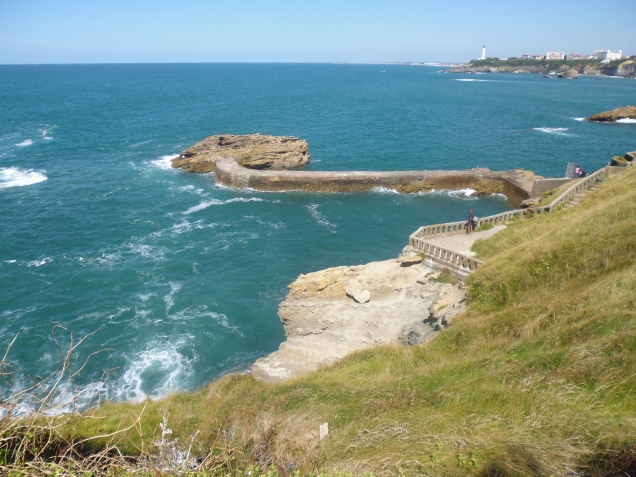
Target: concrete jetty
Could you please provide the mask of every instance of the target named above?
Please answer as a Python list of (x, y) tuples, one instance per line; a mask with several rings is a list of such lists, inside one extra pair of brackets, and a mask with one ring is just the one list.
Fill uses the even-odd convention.
[(525, 170), (493, 171), (484, 168), (464, 170), (394, 171), (320, 171), (298, 170), (310, 163), (307, 142), (294, 137), (263, 136), (256, 134), (243, 136), (222, 135), (209, 137), (184, 151), (172, 161), (172, 166), (195, 172), (214, 172), (217, 182), (228, 187), (273, 191), (300, 190), (314, 192), (355, 192), (368, 191), (378, 187), (393, 189), (402, 193), (415, 193), (436, 190), (449, 190), (474, 189), (476, 195), (504, 194), (515, 208), (520, 206), (523, 201), (542, 197), (545, 192), (556, 188), (571, 179), (545, 179)]

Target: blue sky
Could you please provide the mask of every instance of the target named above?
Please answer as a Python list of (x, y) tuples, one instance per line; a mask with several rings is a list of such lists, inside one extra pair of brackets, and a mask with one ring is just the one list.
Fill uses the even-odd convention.
[(482, 44), (488, 45), (488, 56), (515, 56), (552, 51), (587, 53), (600, 49), (620, 49), (631, 55), (636, 53), (636, 0), (440, 0), (436, 1), (420, 0), (343, 0), (339, 1), (235, 0), (231, 1), (199, 0), (54, 0), (0, 0), (0, 64), (147, 62), (295, 62), (466, 61), (481, 55)]

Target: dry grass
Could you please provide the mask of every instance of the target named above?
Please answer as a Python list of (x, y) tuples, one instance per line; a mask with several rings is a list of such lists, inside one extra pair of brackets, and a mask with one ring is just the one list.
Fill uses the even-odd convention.
[[(144, 417), (136, 428), (123, 433), (117, 449), (131, 454), (147, 447), (165, 411), (169, 413), (169, 424), (181, 442), (192, 442), (192, 453), (212, 456), (220, 435), (234, 451), (224, 470), (247, 469), (250, 464), (274, 465), (280, 474), (327, 471), (395, 475), (567, 476), (576, 472), (596, 476), (634, 472), (636, 464), (636, 224), (636, 172), (631, 170), (606, 182), (585, 197), (580, 206), (548, 216), (541, 215), (518, 221), (488, 240), (475, 245), (486, 264), (469, 279), (471, 305), (466, 313), (428, 345), (417, 347), (388, 346), (360, 352), (308, 376), (276, 385), (261, 384), (244, 375), (229, 375), (196, 392), (176, 395), (143, 405), (109, 403), (87, 415), (76, 416), (60, 431), (64, 438), (76, 441), (122, 428), (145, 406)], [(318, 425), (328, 421), (331, 435), (324, 441), (317, 440)], [(96, 441), (94, 446), (108, 445), (106, 440)]]

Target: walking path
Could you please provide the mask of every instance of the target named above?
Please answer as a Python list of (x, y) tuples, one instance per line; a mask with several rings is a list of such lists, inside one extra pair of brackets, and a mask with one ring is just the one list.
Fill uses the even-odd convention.
[(460, 235), (455, 235), (443, 237), (437, 237), (429, 239), (428, 242), (443, 248), (472, 257), (476, 255), (476, 253), (471, 251), (473, 244), (479, 239), (485, 239), (494, 235), (507, 227), (506, 225), (497, 225), (491, 229), (473, 233), (469, 235), (465, 233)]
[(423, 253), (425, 263), (429, 266), (440, 269), (447, 268), (458, 278), (463, 280), (472, 272), (483, 264), (471, 250), (472, 245), (480, 238), (488, 238), (506, 228), (506, 224), (523, 216), (551, 213), (578, 205), (585, 194), (594, 189), (611, 173), (610, 167), (599, 170), (587, 177), (576, 182), (564, 192), (552, 201), (550, 205), (533, 207), (528, 209), (518, 209), (479, 219), (476, 228), (486, 224), (492, 224), (492, 229), (467, 235), (465, 231), (465, 222), (452, 222), (421, 227), (409, 237), (409, 245), (404, 249), (401, 261), (409, 262)]

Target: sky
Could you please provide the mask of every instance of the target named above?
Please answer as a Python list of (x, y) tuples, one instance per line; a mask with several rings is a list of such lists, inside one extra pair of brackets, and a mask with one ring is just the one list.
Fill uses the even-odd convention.
[(555, 51), (586, 54), (602, 49), (623, 50), (623, 54), (636, 55), (636, 0), (365, 0), (294, 0), (54, 0), (0, 0), (0, 64), (195, 62), (461, 62), (480, 57), (482, 45), (487, 45), (489, 57), (508, 57)]

